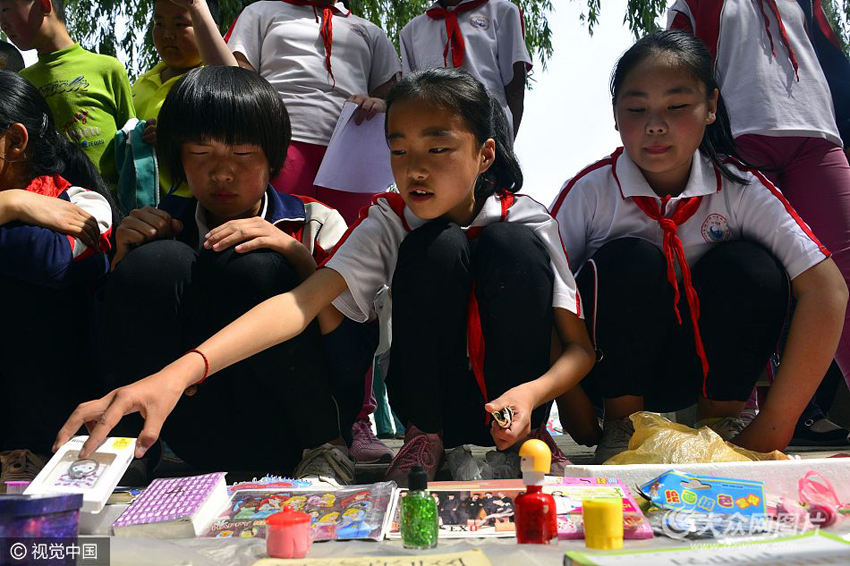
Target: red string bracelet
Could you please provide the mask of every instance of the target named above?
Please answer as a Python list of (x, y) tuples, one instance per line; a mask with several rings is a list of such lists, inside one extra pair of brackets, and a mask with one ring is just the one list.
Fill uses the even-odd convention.
[(186, 354), (192, 353), (196, 353), (201, 356), (204, 362), (205, 366), (204, 374), (200, 380), (194, 383), (191, 387), (195, 387), (198, 386), (204, 382), (208, 376), (210, 367), (208, 359), (200, 350), (196, 349), (192, 349), (188, 351), (187, 350)]

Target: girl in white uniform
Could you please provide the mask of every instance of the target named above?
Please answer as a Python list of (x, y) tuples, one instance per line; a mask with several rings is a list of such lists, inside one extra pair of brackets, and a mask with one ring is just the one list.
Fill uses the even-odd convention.
[[(99, 421), (80, 457), (85, 457), (124, 414), (139, 410), (146, 418), (145, 444), (157, 433), (185, 389), (201, 379), (266, 348), (297, 336), (323, 308), (332, 303), (346, 316), (357, 321), (374, 319), (376, 295), (388, 286), (392, 289), (393, 341), (387, 386), (407, 430), (405, 443), (388, 470), (388, 477), (404, 485), (411, 466), (424, 465), (433, 479), (443, 459), (444, 446), (483, 442), (507, 450), (532, 434), (552, 443), (544, 428), (550, 401), (575, 386), (593, 365), (593, 350), (580, 315), (580, 302), (556, 225), (544, 206), (515, 193), (522, 185), (522, 175), (510, 145), (504, 113), (482, 84), (461, 70), (434, 69), (406, 76), (388, 96), (387, 135), (398, 193), (380, 194), (319, 270), (296, 289), (259, 304), (196, 349), (205, 355), (188, 354), (149, 377), (78, 408), (58, 436), (62, 443), (85, 422)], [(496, 425), (489, 415), (506, 407), (513, 408), (513, 421), (506, 429)], [(226, 244), (239, 236), (225, 228), (212, 230), (209, 241)]]
[[(850, 285), (850, 167), (845, 154), (850, 132), (850, 64), (825, 16), (821, 0), (676, 0), (668, 14), (669, 27), (693, 33), (706, 44), (715, 59), (718, 81), (729, 107), (732, 132), (741, 154), (763, 169), (769, 180), (777, 185), (817, 236), (832, 252), (834, 261)], [(850, 313), (845, 314), (845, 328), (835, 356), (839, 370), (833, 365), (823, 387), (801, 417), (793, 444), (848, 445), (847, 432), (824, 417), (834, 395), (841, 370), (850, 385)]]
[[(786, 448), (796, 420), (819, 383), (836, 349), (848, 291), (829, 253), (775, 187), (762, 175), (736, 160), (726, 111), (714, 78), (710, 54), (698, 39), (676, 30), (646, 36), (625, 53), (617, 65), (611, 88), (616, 122), (624, 147), (584, 170), (567, 183), (552, 208), (572, 262), (580, 270), (577, 279), (588, 311), (585, 317), (600, 360), (585, 382), (591, 397), (604, 400), (605, 422), (596, 458), (601, 462), (626, 448), (632, 430), (628, 415), (644, 409), (668, 411), (698, 403), (701, 420), (724, 436), (747, 448), (763, 451)], [(789, 278), (797, 303), (782, 364), (766, 406), (745, 430), (739, 416), (756, 380), (774, 349), (787, 314)]]
[(441, 0), (436, 2), (423, 14), (410, 21), (400, 32), (400, 45), (404, 73), (435, 67), (463, 68), (483, 83), (500, 103), (516, 136), (522, 118), (526, 76), (532, 65), (525, 41), (524, 23), (518, 6), (508, 0)]

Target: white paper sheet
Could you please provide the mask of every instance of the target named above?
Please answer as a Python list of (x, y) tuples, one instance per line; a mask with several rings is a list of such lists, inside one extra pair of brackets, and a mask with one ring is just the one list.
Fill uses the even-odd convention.
[(377, 114), (371, 119), (357, 125), (354, 118), (357, 105), (346, 101), (331, 138), (326, 153), (315, 178), (314, 184), (325, 188), (354, 193), (382, 193), (394, 182), (390, 164), (390, 155), (385, 136), (384, 126), (386, 114), (382, 113)]

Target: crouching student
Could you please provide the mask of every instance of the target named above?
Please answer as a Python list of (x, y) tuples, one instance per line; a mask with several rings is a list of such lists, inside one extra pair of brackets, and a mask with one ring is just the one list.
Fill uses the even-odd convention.
[(83, 152), (56, 131), (50, 109), (35, 87), (24, 78), (9, 71), (0, 71), (0, 184), (0, 288), (5, 322), (0, 337), (0, 390), (0, 464), (0, 489), (5, 489), (5, 481), (33, 479), (43, 465), (62, 414), (97, 391), (96, 366), (94, 359), (94, 289), (107, 272), (114, 213), (109, 194), (96, 170)]
[[(784, 450), (792, 436), (796, 421), (831, 363), (842, 328), (848, 291), (829, 253), (778, 190), (763, 174), (741, 163), (732, 140), (727, 113), (716, 82), (711, 56), (703, 43), (686, 33), (670, 31), (648, 35), (628, 50), (617, 64), (611, 85), (615, 122), (624, 146), (568, 181), (553, 206), (570, 259), (581, 269), (576, 278), (588, 311), (585, 319), (597, 351), (598, 362), (583, 384), (592, 397), (604, 403), (605, 421), (595, 458), (601, 463), (627, 448), (633, 429), (628, 415), (640, 410), (671, 411), (698, 403), (700, 423), (744, 448), (761, 451)], [(748, 426), (739, 416), (758, 376), (775, 350), (788, 310), (790, 288), (797, 300), (783, 361), (765, 406)]]
[[(508, 450), (532, 434), (550, 441), (544, 427), (550, 401), (575, 386), (593, 365), (593, 350), (579, 314), (580, 303), (553, 217), (530, 198), (514, 194), (522, 186), (522, 175), (513, 153), (504, 112), (481, 83), (462, 70), (434, 69), (410, 75), (393, 87), (388, 98), (387, 134), (395, 180), (401, 193), (379, 195), (322, 266), (301, 285), (260, 304), (189, 353), (139, 381), (77, 408), (59, 434), (56, 443), (64, 442), (82, 422), (99, 421), (81, 454), (88, 454), (125, 414), (140, 411), (147, 420), (137, 453), (143, 453), (155, 439), (170, 413), (182, 408), (181, 392), (203, 380), (198, 390), (227, 379), (227, 375), (211, 375), (269, 348), (288, 347), (308, 330), (314, 317), (332, 303), (350, 319), (361, 321), (375, 317), (373, 302), (380, 289), (392, 288), (393, 342), (387, 386), (408, 429), (404, 445), (388, 469), (387, 477), (404, 485), (411, 465), (425, 465), (430, 479), (440, 467), (445, 447), (475, 442)], [(512, 406), (513, 423), (505, 430), (489, 419), (489, 413)], [(213, 230), (208, 242), (229, 243), (234, 231), (225, 225)], [(561, 354), (551, 363), (553, 336)], [(256, 401), (251, 405), (257, 414), (263, 411)], [(161, 359), (145, 368), (155, 371)]]
[[(159, 207), (134, 210), (118, 228), (116, 257), (106, 292), (103, 328), (107, 375), (113, 386), (139, 379), (188, 351), (204, 368), (204, 377), (216, 368), (204, 350), (192, 347), (268, 298), (290, 291), (315, 271), (317, 257), (321, 261), (346, 229), (340, 214), (314, 201), (275, 192), (268, 181), (283, 165), (290, 136), (288, 113), (274, 89), (258, 74), (236, 67), (206, 67), (192, 70), (172, 89), (161, 108), (157, 134), (158, 153), (178, 181), (186, 181), (193, 197), (166, 196)], [(328, 476), (349, 484), (353, 479), (353, 467), (340, 434), (340, 425), (319, 324), (332, 340), (338, 332), (347, 333), (350, 327), (339, 324), (343, 317), (328, 307), (295, 338), (236, 363), (175, 406), (174, 388), (159, 389), (159, 394), (171, 400), (174, 411), (161, 434), (178, 456), (198, 468), (283, 472), (303, 476)], [(375, 347), (354, 371), (362, 400), (362, 377)], [(161, 431), (146, 426), (140, 441), (147, 448)], [(209, 238), (225, 229), (229, 238)]]

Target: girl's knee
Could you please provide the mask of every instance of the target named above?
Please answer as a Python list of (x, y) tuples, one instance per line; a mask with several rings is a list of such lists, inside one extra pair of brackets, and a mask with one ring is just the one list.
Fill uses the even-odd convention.
[(469, 243), (465, 233), (458, 225), (450, 222), (432, 221), (408, 233), (399, 248), (396, 271), (414, 272), (417, 278), (437, 279), (452, 275), (457, 271), (458, 267), (468, 263), (469, 249)]
[(613, 286), (628, 291), (628, 295), (646, 297), (667, 294), (671, 289), (667, 280), (666, 261), (661, 250), (651, 242), (637, 238), (623, 238), (608, 242), (597, 251), (588, 263), (593, 262), (592, 267), (586, 264), (578, 279), (587, 278), (586, 270), (592, 270), (595, 277), (594, 286), (609, 297)]
[(487, 227), (476, 237), (473, 263), (480, 269), (490, 263), (505, 265), (517, 264), (530, 265), (535, 262), (548, 266), (549, 262), (549, 254), (544, 244), (528, 226), (504, 222), (498, 222)]
[(703, 256), (693, 269), (694, 285), (699, 291), (711, 289), (718, 290), (728, 289), (733, 294), (748, 302), (750, 296), (775, 297), (786, 300), (789, 290), (788, 278), (783, 264), (765, 248), (759, 244), (744, 240), (737, 240), (718, 245)]
[(285, 292), (294, 288), (300, 283), (293, 265), (282, 255), (272, 250), (262, 249), (242, 254), (230, 248), (222, 251), (202, 250), (198, 262), (198, 272), (201, 277), (207, 277), (223, 285), (248, 288), (266, 289), (270, 292)]
[(119, 286), (123, 288), (133, 287), (142, 290), (154, 290), (172, 286), (176, 281), (188, 278), (191, 271), (191, 267), (197, 256), (195, 252), (186, 244), (172, 240), (157, 240), (145, 244), (130, 252), (115, 268), (109, 277), (109, 286)]

